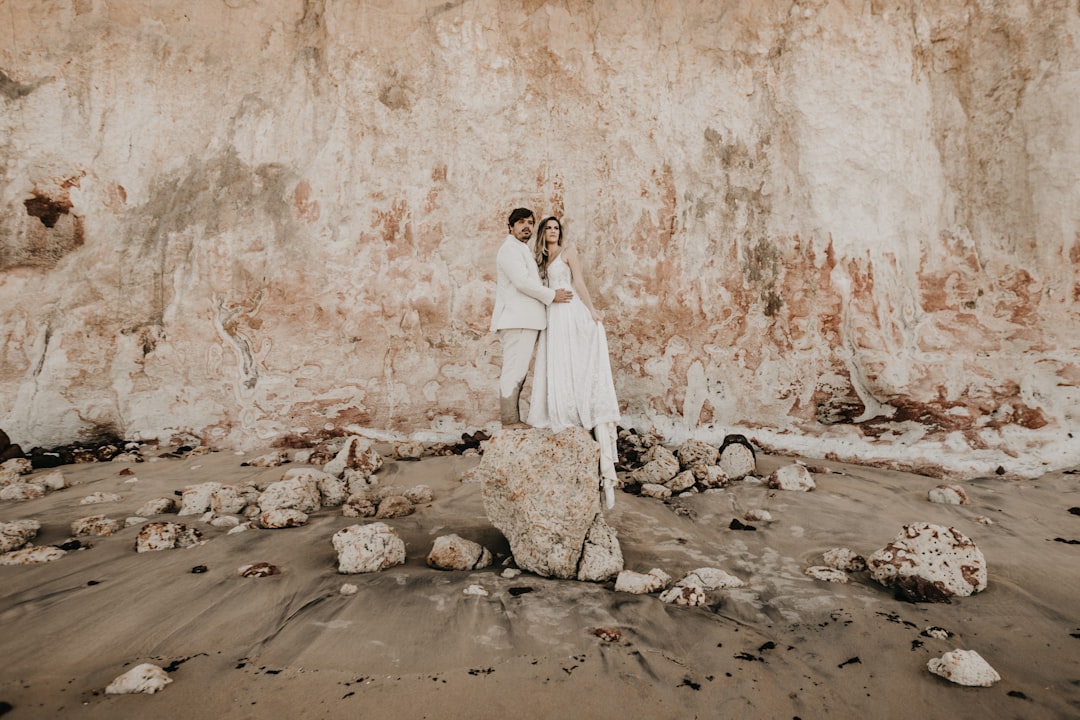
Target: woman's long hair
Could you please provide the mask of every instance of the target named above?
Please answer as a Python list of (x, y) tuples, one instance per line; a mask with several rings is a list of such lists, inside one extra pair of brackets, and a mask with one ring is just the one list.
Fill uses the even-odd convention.
[(563, 229), (560, 220), (554, 216), (549, 216), (539, 224), (535, 252), (535, 257), (539, 270), (541, 278), (546, 281), (548, 276), (547, 270), (550, 258), (548, 257), (547, 244), (545, 238), (545, 231), (548, 224), (553, 222), (559, 229), (559, 238), (558, 245), (563, 247), (564, 241)]

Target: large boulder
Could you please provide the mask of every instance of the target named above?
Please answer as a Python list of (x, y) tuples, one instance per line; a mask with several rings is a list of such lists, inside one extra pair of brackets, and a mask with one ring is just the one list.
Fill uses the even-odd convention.
[(428, 565), (436, 569), (449, 570), (476, 570), (490, 566), (492, 562), (492, 556), (489, 550), (478, 543), (462, 538), (455, 534), (437, 537), (427, 559)]
[[(546, 430), (502, 431), (488, 441), (476, 474), (481, 483), (485, 510), (489, 520), (506, 536), (517, 566), (542, 576), (577, 579), (587, 539), (597, 522), (600, 510), (599, 446), (587, 430), (572, 427), (556, 434)], [(622, 559), (615, 536), (598, 527), (590, 544), (606, 556), (618, 555), (617, 563), (597, 556), (590, 560), (589, 575), (615, 576), (622, 567)]]
[(393, 528), (381, 521), (368, 525), (353, 525), (337, 531), (332, 538), (332, 544), (338, 555), (338, 572), (344, 574), (368, 573), (380, 571), (404, 563), (406, 559), (406, 550), (404, 541)]
[(866, 563), (873, 579), (887, 587), (893, 587), (909, 578), (935, 588), (945, 597), (954, 596), (966, 597), (987, 587), (987, 568), (983, 554), (971, 539), (956, 529), (925, 523), (906, 524), (894, 540), (867, 558)]

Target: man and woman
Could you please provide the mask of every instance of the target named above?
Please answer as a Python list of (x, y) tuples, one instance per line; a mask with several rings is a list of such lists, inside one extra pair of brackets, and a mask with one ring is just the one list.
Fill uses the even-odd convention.
[[(504, 428), (540, 427), (558, 432), (569, 427), (582, 427), (591, 431), (601, 447), (600, 471), (604, 482), (605, 505), (610, 508), (614, 503), (616, 434), (619, 411), (612, 380), (606, 337), (599, 312), (593, 306), (576, 248), (564, 242), (561, 224), (554, 216), (541, 222), (535, 254), (528, 249), (535, 221), (532, 211), (517, 207), (508, 218), (508, 235), (497, 255), (497, 290), (491, 329), (497, 331), (503, 351), (503, 364), (500, 379), (500, 417)], [(519, 398), (535, 347), (537, 352), (527, 425), (520, 420)]]

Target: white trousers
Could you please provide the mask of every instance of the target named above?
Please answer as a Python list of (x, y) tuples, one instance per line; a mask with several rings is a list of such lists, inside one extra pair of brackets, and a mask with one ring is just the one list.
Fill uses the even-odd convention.
[(503, 355), (500, 379), (500, 415), (503, 426), (521, 422), (519, 403), (520, 395), (532, 358), (539, 330), (514, 328), (498, 330), (498, 335), (502, 348)]

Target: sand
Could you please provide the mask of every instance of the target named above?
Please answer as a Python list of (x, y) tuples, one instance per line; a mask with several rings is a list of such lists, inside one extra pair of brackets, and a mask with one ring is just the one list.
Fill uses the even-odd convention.
[[(1059, 541), (1080, 539), (1078, 475), (1059, 471), (1027, 482), (990, 476), (964, 482), (970, 506), (929, 504), (926, 493), (939, 479), (817, 460), (816, 492), (781, 492), (746, 483), (666, 503), (620, 492), (607, 520), (618, 532), (628, 570), (663, 569), (675, 578), (700, 566), (719, 567), (747, 581), (746, 587), (713, 593), (708, 608), (669, 607), (655, 596), (615, 593), (613, 585), (501, 575), (509, 546), (485, 518), (478, 484), (460, 482), (477, 457), (430, 457), (417, 462), (389, 461), (378, 474), (381, 484), (430, 485), (436, 498), (409, 517), (387, 520), (407, 541), (407, 564), (376, 574), (340, 576), (330, 538), (339, 528), (370, 521), (343, 517), (339, 509), (322, 509), (304, 527), (228, 534), (193, 517), (157, 516), (197, 526), (207, 542), (193, 548), (136, 554), (134, 525), (47, 565), (0, 568), (0, 702), (6, 718), (593, 718), (1076, 718), (1080, 711), (1080, 545)], [(73, 519), (97, 513), (126, 518), (145, 501), (203, 481), (277, 480), (287, 468), (242, 467), (243, 456), (222, 450), (208, 455), (135, 464), (117, 462), (63, 466), (74, 486), (32, 501), (0, 503), (0, 521), (35, 518), (44, 526), (36, 544), (64, 543)], [(946, 604), (907, 604), (859, 572), (846, 584), (825, 583), (803, 575), (827, 549), (844, 545), (866, 556), (893, 539), (903, 524), (918, 520), (956, 527), (974, 540), (987, 558), (990, 585), (984, 592)], [(496, 565), (480, 572), (448, 572), (428, 568), (425, 559), (435, 538), (451, 532), (478, 541), (497, 555)], [(992, 688), (961, 687), (927, 672), (927, 661), (955, 648), (976, 650), (1002, 677)], [(103, 690), (117, 675), (145, 661), (166, 668), (173, 682), (155, 695), (106, 695)], [(751, 522), (754, 531), (728, 529), (732, 520), (752, 508), (768, 509), (774, 522)], [(281, 567), (282, 575), (242, 579), (237, 568), (263, 560)], [(97, 491), (122, 495), (117, 502), (80, 506), (81, 498)], [(758, 458), (762, 474), (792, 459), (772, 456)], [(954, 633), (946, 640), (920, 634), (933, 625)], [(617, 629), (617, 641), (597, 637), (596, 628)], [(487, 597), (464, 593), (474, 583), (488, 590)], [(359, 587), (354, 596), (339, 593), (345, 582)]]

